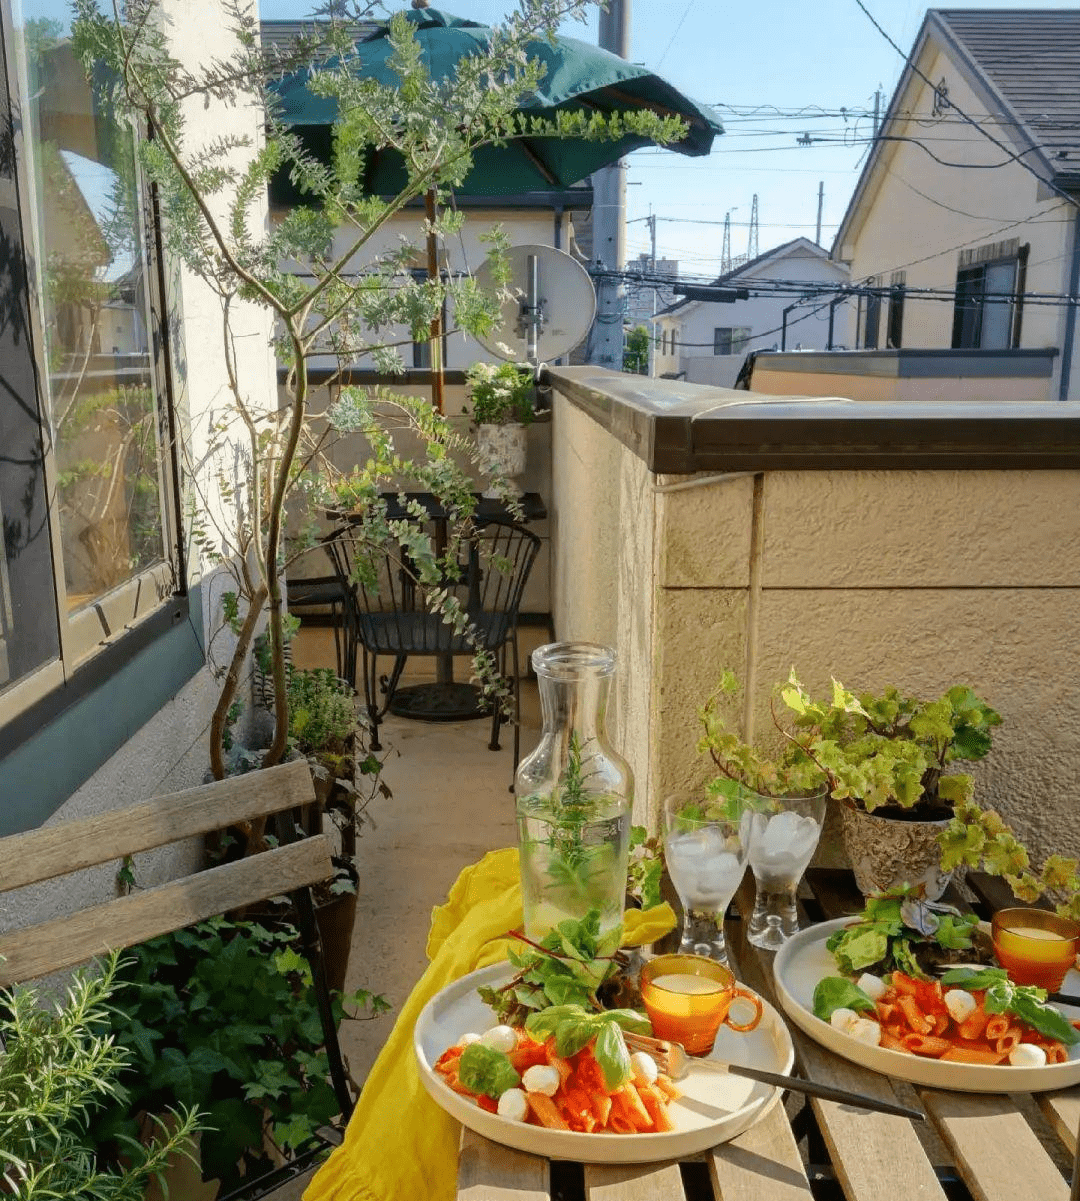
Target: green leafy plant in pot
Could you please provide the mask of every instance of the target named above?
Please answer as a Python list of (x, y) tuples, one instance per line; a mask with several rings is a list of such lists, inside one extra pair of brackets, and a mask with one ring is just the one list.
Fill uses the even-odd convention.
[(866, 895), (903, 884), (920, 886), (926, 899), (936, 900), (946, 889), (950, 874), (942, 865), (940, 837), (953, 818), (956, 807), (973, 799), (974, 777), (955, 766), (983, 759), (992, 748), (992, 729), (1001, 723), (1001, 716), (967, 686), (955, 685), (933, 700), (924, 700), (888, 687), (880, 693), (853, 693), (835, 680), (829, 701), (814, 701), (793, 673), (779, 694), (792, 715), (797, 737), (811, 737), (803, 747), (828, 776), (832, 798), (841, 800), (845, 843), (861, 891)]
[[(298, 932), (287, 925), (275, 930), (253, 921), (234, 922), (219, 917), (132, 947), (119, 974), (108, 1020), (112, 1041), (129, 1063), (119, 1081), (124, 1090), (94, 1118), (90, 1137), (102, 1156), (121, 1151), (138, 1131), (140, 1113), (158, 1114), (177, 1104), (200, 1111), (204, 1127), (199, 1148), (203, 1179), (221, 1179), (223, 1194), (272, 1166), (279, 1155), (310, 1147), (316, 1130), (338, 1117), (339, 1105), (328, 1079), (328, 1066), (310, 968), (297, 949)], [(360, 990), (350, 996), (332, 995), (334, 1019), (371, 1017), (389, 1008), (383, 997)]]
[(958, 764), (980, 760), (992, 749), (992, 728), (1001, 722), (1000, 715), (965, 686), (956, 686), (930, 701), (906, 695), (891, 686), (879, 694), (851, 692), (835, 679), (829, 700), (815, 700), (793, 673), (777, 690), (772, 707), (773, 724), (781, 741), (776, 754), (763, 753), (743, 740), (732, 728), (720, 701), (738, 692), (738, 681), (729, 671), (701, 714), (705, 731), (699, 747), (709, 755), (724, 781), (735, 781), (756, 792), (774, 796), (811, 793), (825, 786), (833, 799), (841, 801), (845, 841), (860, 889), (868, 895), (900, 884), (919, 885), (927, 899), (937, 899), (947, 886), (948, 872), (942, 868), (939, 838), (974, 792), (973, 776), (955, 769)]
[(521, 491), (513, 480), (525, 471), (527, 454), (526, 427), (532, 422), (535, 411), (535, 380), (532, 368), (508, 362), (498, 364), (474, 363), (466, 373), (472, 419), (477, 428), (477, 443), (480, 466), (493, 477), (491, 486), (483, 495), (496, 497)]
[(201, 1126), (198, 1108), (166, 1098), (150, 1123), (131, 1120), (122, 1163), (99, 1153), (89, 1129), (92, 1115), (104, 1107), (123, 1105), (128, 1097), (123, 1083), (134, 1053), (109, 1035), (110, 1003), (118, 986), (119, 953), (113, 953), (95, 969), (76, 972), (62, 1005), (48, 1005), (32, 987), (18, 986), (0, 997), (0, 1192), (30, 1201), (47, 1201), (54, 1198), (109, 1198), (113, 1201), (141, 1201), (151, 1180), (162, 1182), (176, 1155), (191, 1155)]
[(392, 794), (381, 777), (382, 760), (365, 747), (365, 727), (358, 723), (354, 690), (330, 669), (290, 669), (288, 676), (289, 734), (292, 749), (306, 757), (311, 766), (318, 802), (311, 815), (314, 833), (322, 829), (324, 816), (332, 822), (338, 837), (338, 853), (333, 856), (336, 873), (331, 883), (315, 889), (315, 905), (329, 986), (338, 991), (343, 989), (355, 917), (359, 876), (356, 856), (358, 836), (367, 819), (368, 808), (377, 794), (388, 800)]

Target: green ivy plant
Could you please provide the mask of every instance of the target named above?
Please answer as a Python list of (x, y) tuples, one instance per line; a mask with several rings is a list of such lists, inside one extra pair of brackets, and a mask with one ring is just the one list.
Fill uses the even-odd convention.
[(533, 370), (528, 366), (505, 362), (497, 365), (479, 362), (469, 367), (466, 373), (466, 382), (472, 407), (472, 419), (476, 425), (530, 424), (534, 417), (535, 385)]
[[(221, 1179), (225, 1192), (239, 1185), (243, 1175), (268, 1169), (267, 1145), (288, 1153), (309, 1144), (316, 1129), (337, 1117), (339, 1108), (330, 1080), (309, 966), (296, 949), (297, 933), (286, 926), (272, 931), (254, 922), (232, 922), (220, 917), (133, 947), (131, 962), (121, 970), (111, 1013), (112, 1039), (130, 1064), (122, 1077), (126, 1098), (117, 1098), (94, 1123), (92, 1135), (100, 1148), (124, 1147), (135, 1134), (138, 1111), (158, 1115), (177, 1103), (203, 1113), (205, 1127), (200, 1148), (203, 1177)], [(374, 1016), (389, 1007), (382, 997), (362, 990), (345, 997), (333, 995), (334, 1018)]]
[(192, 1137), (201, 1129), (198, 1111), (192, 1104), (174, 1108), (169, 1098), (157, 1110), (151, 1139), (131, 1120), (120, 1145), (124, 1160), (110, 1165), (99, 1155), (87, 1128), (92, 1116), (104, 1106), (130, 1110), (130, 1098), (121, 1080), (134, 1054), (108, 1033), (109, 1003), (117, 984), (120, 956), (114, 952), (97, 969), (76, 972), (60, 1007), (44, 1006), (34, 988), (21, 985), (2, 995), (0, 1013), (0, 1192), (28, 1201), (55, 1201), (60, 1198), (87, 1201), (143, 1201), (148, 1181), (161, 1178), (172, 1156), (191, 1153)]
[(827, 789), (834, 799), (847, 800), (870, 813), (885, 806), (924, 810), (949, 809), (972, 798), (975, 784), (970, 774), (952, 770), (956, 764), (982, 759), (992, 747), (992, 728), (1001, 723), (1001, 716), (966, 686), (954, 686), (934, 700), (925, 701), (890, 687), (877, 694), (852, 692), (834, 679), (830, 699), (818, 701), (803, 687), (794, 671), (776, 693), (787, 713), (780, 717), (774, 698), (772, 714), (781, 742), (776, 755), (763, 754), (734, 731), (723, 704), (740, 694), (739, 682), (732, 672), (725, 672), (719, 687), (699, 713), (704, 731), (698, 749), (708, 754), (720, 775), (711, 790), (728, 792), (732, 783), (768, 796), (799, 795)]

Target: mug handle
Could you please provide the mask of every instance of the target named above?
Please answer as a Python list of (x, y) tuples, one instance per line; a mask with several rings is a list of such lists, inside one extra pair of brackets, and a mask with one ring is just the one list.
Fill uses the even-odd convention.
[(755, 1013), (752, 1019), (744, 1024), (737, 1023), (731, 1020), (730, 1007), (726, 1018), (726, 1024), (735, 1032), (749, 1032), (756, 1028), (763, 1016), (763, 1005), (761, 999), (755, 994), (743, 988), (737, 986), (732, 989), (732, 1001), (738, 998), (749, 1002), (755, 1008)]

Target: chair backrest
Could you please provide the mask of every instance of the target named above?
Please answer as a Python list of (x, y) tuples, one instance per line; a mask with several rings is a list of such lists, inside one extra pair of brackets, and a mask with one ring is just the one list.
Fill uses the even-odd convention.
[[(325, 544), (339, 577), (352, 598), (358, 637), (371, 652), (391, 654), (415, 654), (466, 653), (472, 644), (467, 636), (454, 632), (438, 612), (409, 546), (402, 539), (377, 547), (361, 525), (345, 525)], [(540, 539), (524, 526), (509, 519), (489, 518), (475, 521), (465, 538), (447, 544), (446, 529), (436, 521), (415, 527), (427, 535), (439, 558), (441, 574), (438, 586), (455, 596), (472, 624), (479, 644), (489, 649), (499, 646), (513, 631), (525, 585), (541, 544)]]
[(297, 912), (303, 948), (311, 967), (335, 1093), (347, 1119), (353, 1107), (334, 1024), (308, 886), (333, 878), (329, 836), (300, 837), (298, 830), (298, 811), (316, 801), (308, 763), (297, 761), (215, 782), (97, 816), (54, 825), (0, 839), (0, 892), (7, 892), (214, 831), (276, 818), (278, 845), (265, 851), (0, 935), (0, 986), (5, 987), (68, 968), (114, 949), (121, 949), (283, 893), (291, 893)]

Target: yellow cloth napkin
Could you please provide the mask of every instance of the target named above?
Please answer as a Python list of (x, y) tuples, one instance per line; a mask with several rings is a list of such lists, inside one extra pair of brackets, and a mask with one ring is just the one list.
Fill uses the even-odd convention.
[[(303, 1201), (449, 1201), (455, 1196), (460, 1124), (431, 1100), (420, 1079), (412, 1044), (413, 1027), (426, 1002), (451, 982), (472, 971), (506, 958), (513, 941), (505, 936), (522, 923), (522, 911), (517, 848), (490, 852), (479, 862), (464, 869), (451, 889), (447, 903), (434, 909), (427, 948), (430, 964), (407, 1000), (365, 1084), (341, 1146), (332, 1153), (303, 1194)], [(672, 909), (665, 904), (646, 911), (627, 910), (624, 921), (624, 945), (642, 945), (656, 941), (676, 925)]]

